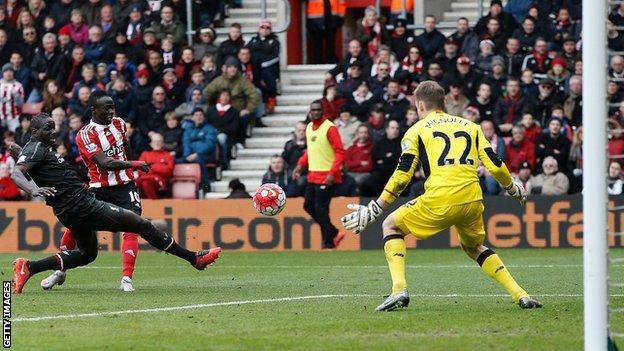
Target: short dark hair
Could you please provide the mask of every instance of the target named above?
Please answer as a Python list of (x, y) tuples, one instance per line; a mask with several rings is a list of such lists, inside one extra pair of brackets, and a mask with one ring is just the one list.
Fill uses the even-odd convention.
[(242, 28), (241, 24), (237, 22), (235, 22), (231, 24), (230, 27), (232, 27), (240, 29)]
[(435, 109), (445, 109), (445, 93), (444, 88), (437, 83), (433, 81), (424, 81), (418, 85), (414, 93), (415, 101), (422, 101), (424, 104), (426, 109), (430, 110)]
[(42, 128), (46, 121), (46, 120), (52, 118), (46, 113), (42, 112), (32, 118), (31, 125), (31, 129), (33, 130), (37, 129), (37, 130)]
[(239, 178), (233, 178), (229, 183), (229, 188), (231, 188), (233, 190), (241, 190), (245, 191), (246, 189), (245, 185), (241, 182)]
[(92, 92), (91, 93), (89, 97), (89, 105), (92, 107), (94, 107), (96, 102), (101, 98), (106, 96), (110, 96), (105, 92), (100, 90), (96, 90)]

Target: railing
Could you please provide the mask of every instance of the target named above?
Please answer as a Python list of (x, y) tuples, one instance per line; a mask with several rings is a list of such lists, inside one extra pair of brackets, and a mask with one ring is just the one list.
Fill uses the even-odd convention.
[[(414, 16), (414, 24), (408, 24), (407, 28), (411, 30), (417, 30), (424, 29), (424, 24), (418, 24), (416, 16)], [(478, 16), (480, 19), (483, 15), (484, 9), (484, 0), (477, 0), (478, 6)], [(407, 18), (406, 4), (406, 0), (401, 0), (401, 17)], [(455, 25), (446, 24), (442, 25), (437, 25), (436, 28), (441, 29), (454, 29)], [(381, 12), (381, 0), (375, 0), (375, 8), (378, 14), (382, 13)], [(394, 26), (390, 25), (386, 25), (388, 30), (393, 30)], [(624, 2), (624, 0), (621, 1)]]
[[(193, 28), (192, 17), (192, 0), (186, 0), (187, 24), (187, 41), (191, 46), (193, 43), (193, 37), (197, 32), (191, 28)], [(287, 31), (290, 26), (291, 22), (291, 8), (289, 0), (279, 0), (284, 4), (285, 16), (285, 22), (281, 28), (271, 31), (274, 33), (282, 33)], [(261, 19), (267, 18), (267, 0), (261, 0), (260, 4), (261, 6)], [(257, 30), (242, 30), (241, 34), (255, 34)]]

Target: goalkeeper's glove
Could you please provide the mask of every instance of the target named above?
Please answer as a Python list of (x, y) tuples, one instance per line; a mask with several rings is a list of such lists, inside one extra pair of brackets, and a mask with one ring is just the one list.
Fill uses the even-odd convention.
[(511, 188), (506, 188), (507, 194), (517, 199), (521, 204), (523, 206), (525, 205), (527, 197), (526, 191), (521, 183), (514, 181), (513, 181), (510, 187)]
[(367, 206), (355, 204), (350, 204), (346, 207), (354, 212), (344, 215), (341, 220), (345, 228), (353, 231), (357, 234), (361, 233), (368, 225), (376, 220), (381, 214), (383, 210), (379, 204), (375, 200), (371, 200)]

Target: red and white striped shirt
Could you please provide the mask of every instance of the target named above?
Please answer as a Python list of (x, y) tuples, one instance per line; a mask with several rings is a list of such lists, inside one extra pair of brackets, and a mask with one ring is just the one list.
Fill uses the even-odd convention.
[(102, 151), (107, 157), (119, 160), (128, 160), (127, 154), (125, 149), (126, 135), (126, 126), (124, 120), (118, 117), (114, 117), (110, 125), (101, 125), (92, 121), (81, 129), (76, 136), (76, 142), (81, 156), (88, 169), (90, 183), (90, 187), (95, 188), (106, 187), (125, 184), (135, 180), (138, 176), (137, 172), (130, 169), (111, 171), (101, 170), (93, 160), (93, 156)]
[(22, 84), (19, 81), (15, 80), (8, 82), (3, 79), (0, 79), (0, 119), (5, 120), (11, 120), (19, 118), (21, 111), (21, 107), (24, 101), (24, 92)]

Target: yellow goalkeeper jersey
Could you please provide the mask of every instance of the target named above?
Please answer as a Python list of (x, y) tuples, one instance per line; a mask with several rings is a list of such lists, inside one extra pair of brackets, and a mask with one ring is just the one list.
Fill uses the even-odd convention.
[(480, 160), (493, 177), (505, 188), (509, 188), (513, 182), (507, 168), (494, 151), (482, 131), (479, 125), (460, 117), (450, 115), (440, 111), (434, 111), (419, 121), (407, 131), (402, 141), (402, 153), (397, 167), (384, 189), (381, 199), (388, 203), (392, 203), (410, 183), (414, 172), (420, 163), (427, 178), (425, 185), (425, 193), (419, 198), (427, 207), (440, 207), (456, 205), (482, 200), (482, 195), (477, 170)]

